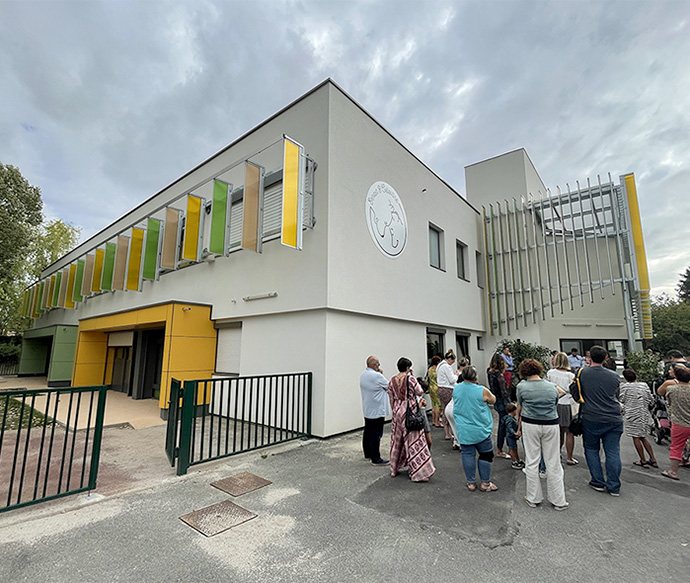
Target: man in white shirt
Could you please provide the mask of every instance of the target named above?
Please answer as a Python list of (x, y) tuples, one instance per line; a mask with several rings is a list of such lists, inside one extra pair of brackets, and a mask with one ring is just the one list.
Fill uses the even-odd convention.
[(360, 386), (362, 398), (362, 405), (364, 418), (363, 449), (365, 459), (371, 460), (371, 464), (384, 466), (389, 464), (389, 460), (382, 459), (380, 453), (380, 442), (382, 437), (385, 418), (390, 412), (389, 396), (387, 392), (388, 380), (383, 376), (378, 358), (374, 356), (369, 356), (366, 362), (367, 367), (360, 376)]

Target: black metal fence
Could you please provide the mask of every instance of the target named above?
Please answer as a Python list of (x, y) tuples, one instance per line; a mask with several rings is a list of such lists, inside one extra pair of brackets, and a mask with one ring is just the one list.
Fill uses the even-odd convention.
[(0, 362), (0, 376), (18, 375), (19, 364), (18, 362)]
[(96, 485), (100, 453), (107, 386), (28, 390), (23, 389), (0, 392), (0, 512), (93, 489)]
[(184, 475), (191, 465), (213, 460), (311, 435), (312, 372), (187, 381), (172, 381), (166, 447), (172, 465), (177, 457), (177, 475)]

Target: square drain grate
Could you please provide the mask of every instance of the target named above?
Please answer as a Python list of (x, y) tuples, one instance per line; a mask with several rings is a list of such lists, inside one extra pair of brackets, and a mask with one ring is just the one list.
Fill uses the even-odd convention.
[(235, 497), (271, 484), (271, 482), (248, 472), (245, 472), (211, 483), (211, 485)]
[(181, 520), (205, 536), (210, 537), (248, 521), (256, 517), (257, 515), (237, 505), (230, 501), (225, 501), (192, 512), (180, 517)]

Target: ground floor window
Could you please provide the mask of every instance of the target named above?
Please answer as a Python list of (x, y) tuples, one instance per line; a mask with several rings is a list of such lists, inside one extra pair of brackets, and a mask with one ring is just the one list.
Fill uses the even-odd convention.
[(427, 367), (430, 366), (431, 359), (434, 355), (438, 355), (443, 358), (445, 351), (444, 339), (445, 337), (445, 331), (429, 329), (428, 328), (426, 333), (427, 355)]
[(584, 357), (591, 347), (595, 345), (602, 346), (607, 349), (611, 358), (619, 360), (623, 358), (628, 348), (627, 340), (582, 339), (560, 339), (560, 350), (568, 355), (573, 348), (577, 349), (579, 354)]

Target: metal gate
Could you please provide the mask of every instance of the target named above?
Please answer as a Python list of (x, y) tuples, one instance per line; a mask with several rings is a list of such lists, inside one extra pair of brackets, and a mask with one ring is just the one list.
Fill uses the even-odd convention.
[(193, 465), (288, 441), (311, 436), (312, 372), (186, 381), (172, 379), (166, 440), (166, 452), (172, 466), (177, 459), (177, 475), (183, 475)]
[(93, 489), (96, 485), (100, 455), (107, 386), (28, 390), (23, 389), (0, 392), (0, 512), (9, 510)]

